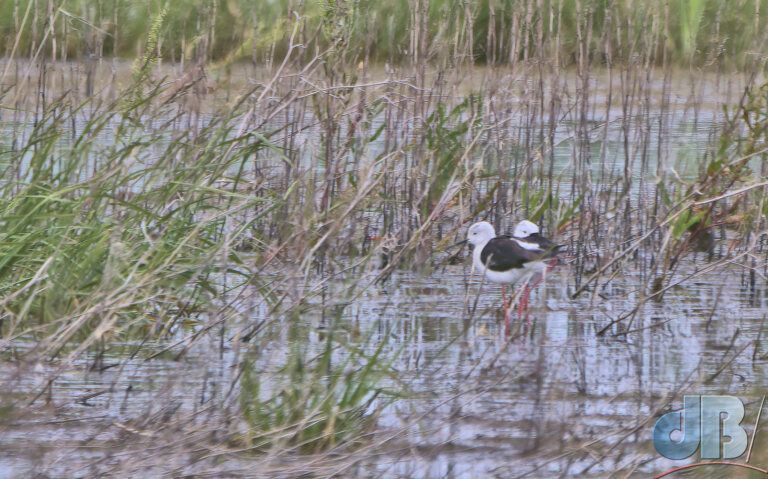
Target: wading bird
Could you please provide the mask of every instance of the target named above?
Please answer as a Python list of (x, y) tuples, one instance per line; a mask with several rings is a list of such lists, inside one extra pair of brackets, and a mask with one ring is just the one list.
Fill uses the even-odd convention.
[(521, 299), (523, 303), (523, 308), (527, 311), (528, 303), (531, 291), (537, 287), (544, 279), (545, 273), (553, 269), (560, 261), (558, 254), (563, 245), (558, 245), (549, 239), (541, 235), (538, 225), (528, 220), (523, 220), (516, 225), (513, 233), (513, 237), (519, 240), (520, 244), (533, 250), (540, 250), (548, 252), (552, 255), (547, 264), (545, 270), (532, 276), (525, 284), (523, 293)]
[[(484, 221), (473, 224), (469, 229), (466, 240), (460, 243), (468, 242), (473, 245), (473, 270), (483, 273), (488, 281), (501, 284), (505, 321), (509, 323), (509, 310), (512, 297), (510, 293), (509, 303), (506, 294), (506, 286), (516, 284), (522, 281), (527, 285), (518, 303), (518, 312), (521, 317), (527, 306), (530, 289), (528, 282), (535, 277), (540, 277), (546, 272), (551, 261), (556, 259), (559, 248), (550, 241), (538, 235), (538, 227), (529, 221), (522, 222), (515, 230), (515, 234), (526, 234), (526, 238), (520, 238), (505, 236), (496, 236), (495, 230), (490, 223)], [(545, 240), (541, 246), (536, 241)], [(530, 238), (533, 233), (539, 237)]]
[(538, 225), (528, 220), (523, 220), (516, 225), (513, 233), (513, 237), (520, 240), (523, 240), (527, 243), (534, 243), (539, 249), (546, 250), (556, 250), (560, 248), (560, 245), (557, 245), (547, 238), (541, 235)]

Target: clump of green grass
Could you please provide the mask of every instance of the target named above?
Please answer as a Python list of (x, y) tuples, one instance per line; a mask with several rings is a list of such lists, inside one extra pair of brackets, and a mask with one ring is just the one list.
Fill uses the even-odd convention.
[(385, 356), (387, 341), (380, 341), (370, 353), (366, 344), (347, 344), (339, 339), (343, 331), (330, 329), (318, 351), (313, 352), (306, 341), (294, 339), (276, 380), (273, 373), (259, 372), (253, 359), (244, 361), (240, 395), (240, 404), (247, 426), (243, 439), (249, 447), (259, 450), (275, 448), (288, 450), (294, 448), (303, 452), (317, 453), (336, 447), (353, 447), (361, 442), (371, 432), (381, 411), (396, 396), (381, 385), (382, 381), (392, 376), (391, 365), (396, 356)]
[[(263, 147), (263, 140), (247, 134), (235, 139), (228, 120), (213, 121), (199, 131), (193, 140), (183, 131), (171, 136), (157, 131), (146, 134), (142, 122), (147, 120), (146, 105), (152, 97), (136, 100), (134, 88), (129, 103), (121, 99), (109, 108), (94, 112), (72, 137), (70, 129), (77, 113), (55, 104), (39, 120), (21, 149), (9, 153), (6, 174), (19, 180), (0, 182), (0, 289), (5, 297), (3, 335), (10, 338), (30, 333), (50, 338), (58, 346), (77, 336), (85, 346), (104, 334), (119, 335), (143, 321), (149, 308), (169, 323), (180, 314), (190, 314), (220, 295), (226, 286), (213, 278), (230, 267), (220, 261), (223, 253), (236, 260), (231, 243), (240, 241), (247, 224), (232, 225), (228, 217), (271, 202), (269, 198), (243, 196), (238, 190), (238, 172), (253, 153)], [(148, 161), (147, 150), (160, 144), (159, 161)], [(119, 141), (102, 144), (107, 129), (117, 132)]]

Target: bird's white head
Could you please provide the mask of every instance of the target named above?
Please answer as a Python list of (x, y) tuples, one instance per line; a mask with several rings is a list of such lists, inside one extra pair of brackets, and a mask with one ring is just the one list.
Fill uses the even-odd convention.
[(528, 220), (523, 220), (517, 224), (512, 235), (517, 238), (525, 238), (533, 234), (539, 233), (539, 227), (534, 223)]
[(483, 221), (473, 224), (468, 230), (467, 239), (472, 245), (476, 246), (485, 244), (496, 236), (494, 227), (490, 223)]

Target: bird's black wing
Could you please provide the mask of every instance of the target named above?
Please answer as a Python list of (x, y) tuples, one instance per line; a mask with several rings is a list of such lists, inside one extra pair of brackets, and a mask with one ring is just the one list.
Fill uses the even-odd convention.
[(520, 239), (523, 241), (533, 243), (537, 245), (540, 249), (546, 251), (550, 253), (549, 257), (553, 257), (557, 255), (564, 246), (565, 245), (559, 245), (547, 238), (538, 233), (534, 233), (524, 238)]
[(508, 235), (501, 236), (497, 238), (503, 238), (513, 240), (520, 244), (525, 249), (544, 255), (543, 258), (554, 258), (561, 252), (560, 249), (565, 247), (565, 245), (559, 245), (538, 233), (534, 233), (522, 238)]
[(530, 250), (521, 246), (516, 239), (502, 236), (490, 240), (484, 247), (480, 256), (481, 261), (486, 267), (492, 271), (504, 271), (523, 268), (527, 262), (528, 263), (545, 259), (551, 257), (547, 251), (543, 250)]

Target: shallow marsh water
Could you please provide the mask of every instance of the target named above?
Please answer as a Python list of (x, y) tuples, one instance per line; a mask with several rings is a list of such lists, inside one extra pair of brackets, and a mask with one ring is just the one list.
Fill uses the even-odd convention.
[[(287, 460), (223, 451), (217, 464), (216, 452), (187, 449), (202, 436), (214, 440), (228, 431), (220, 429), (227, 410), (209, 406), (216, 401), (236, 407), (238, 366), (244, 357), (251, 358), (266, 381), (278, 380), (294, 334), (307, 336), (310, 346), (321, 350), (329, 322), (334, 320), (349, 345), (371, 352), (382, 342), (396, 375), (383, 379), (384, 386), (399, 395), (390, 403), (383, 397), (372, 441), (379, 446), (348, 453), (358, 459), (341, 463), (335, 473), (348, 477), (459, 478), (486, 477), (647, 477), (681, 464), (660, 458), (650, 442), (654, 419), (671, 405), (679, 409), (682, 394), (732, 394), (747, 402), (747, 425), (755, 422), (757, 407), (768, 386), (767, 300), (763, 276), (752, 287), (746, 271), (725, 263), (706, 273), (725, 247), (728, 238), (719, 238), (714, 258), (688, 254), (676, 276), (696, 275), (665, 293), (663, 301), (643, 303), (633, 321), (610, 327), (610, 322), (633, 309), (643, 298), (650, 279), (629, 265), (607, 285), (572, 298), (575, 280), (569, 265), (555, 269), (533, 297), (530, 327), (517, 317), (508, 332), (499, 314), (499, 289), (470, 276), (468, 264), (444, 265), (449, 252), (432, 250), (433, 271), (421, 275), (403, 267), (382, 283), (374, 283), (371, 271), (351, 270), (335, 279), (297, 279), (286, 288), (296, 297), (312, 289), (300, 314), (274, 318), (258, 294), (245, 288), (237, 304), (244, 319), (217, 324), (215, 316), (189, 323), (162, 342), (111, 344), (103, 356), (84, 355), (69, 365), (64, 359), (20, 361), (35, 356), (35, 343), (16, 340), (2, 344), (0, 420), (7, 414), (0, 436), (0, 476), (15, 477), (39, 473), (52, 477), (87, 477), (129, 470), (137, 463), (148, 475), (212, 475), (253, 477), (291, 476)], [(632, 150), (632, 171), (634, 195), (653, 195), (658, 172), (693, 178), (700, 167), (695, 160), (710, 148), (720, 118), (719, 102), (732, 102), (740, 87), (692, 79), (693, 89), (676, 88), (663, 114), (653, 102), (639, 111), (645, 154)], [(590, 146), (598, 159), (603, 145), (607, 164), (595, 161), (589, 165), (595, 175), (610, 169), (612, 177), (621, 178), (624, 141), (619, 123), (592, 138)], [(558, 194), (567, 199), (573, 185), (567, 180), (573, 168), (575, 119), (565, 118), (554, 139), (555, 175), (563, 174)], [(317, 124), (296, 143), (303, 162), (313, 164)], [(755, 438), (753, 464), (768, 467), (768, 432)], [(27, 128), (5, 115), (0, 125), (6, 139)], [(606, 120), (605, 111), (594, 107), (586, 120), (600, 127)], [(255, 324), (262, 328), (257, 342), (242, 341)], [(595, 83), (594, 105), (605, 103), (605, 94)], [(511, 214), (501, 222), (505, 230), (521, 218)], [(623, 115), (619, 105), (613, 104), (608, 121)], [(520, 128), (510, 136), (515, 139), (535, 134)], [(109, 145), (113, 133), (108, 127), (100, 140)], [(164, 425), (165, 434), (156, 436), (150, 426)], [(711, 470), (692, 477), (721, 477)], [(365, 285), (349, 297), (351, 285)], [(203, 124), (209, 119), (204, 112), (198, 119)], [(306, 463), (294, 469), (306, 473)], [(317, 476), (332, 475), (324, 468)]]
[[(484, 285), (473, 319), (469, 312), (481, 283), (468, 280), (466, 267), (452, 265), (428, 277), (399, 272), (382, 285), (369, 288), (360, 300), (349, 306), (342, 319), (351, 341), (356, 337), (369, 348), (384, 340), (388, 349), (399, 352), (393, 366), (400, 374), (389, 386), (404, 396), (382, 411), (377, 436), (392, 434), (392, 440), (372, 457), (346, 474), (362, 477), (611, 477), (619, 470), (622, 476), (645, 477), (675, 464), (659, 458), (651, 445), (651, 428), (660, 408), (665, 408), (672, 394), (728, 393), (747, 401), (747, 424), (755, 420), (756, 404), (768, 386), (767, 347), (757, 340), (765, 326), (766, 297), (764, 288), (753, 292), (740, 286), (738, 271), (719, 271), (707, 274), (666, 296), (663, 303), (644, 306), (629, 334), (597, 336), (599, 330), (633, 303), (637, 287), (630, 275), (613, 284), (602, 298), (568, 299), (568, 267), (553, 272), (533, 300), (530, 329), (517, 319), (508, 335), (498, 313), (498, 289)], [(79, 366), (59, 374), (40, 400), (0, 438), (2, 472), (8, 477), (29, 470), (46, 471), (53, 476), (106, 471), (136, 454), (121, 442), (141, 432), (127, 421), (176, 421), (176, 415), (199, 414), (210, 397), (227, 395), (241, 347), (212, 331), (181, 358), (133, 359), (108, 354), (103, 360), (104, 371), (90, 371), (93, 357), (79, 362)], [(5, 395), (38, 389), (56, 366), (42, 364), (16, 378), (12, 361), (2, 366)], [(267, 372), (284, 352), (284, 325), (274, 324), (273, 344), (261, 352), (260, 366)], [(324, 320), (319, 311), (310, 309), (303, 317), (303, 326), (317, 331)], [(764, 459), (768, 437), (757, 437), (755, 464)], [(106, 464), (99, 463), (108, 449), (110, 457)], [(248, 470), (247, 460), (240, 460), (244, 472)]]

